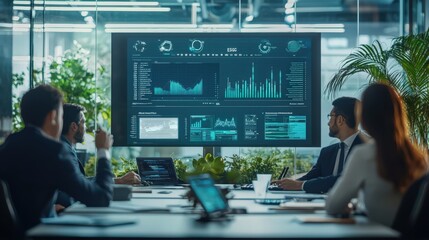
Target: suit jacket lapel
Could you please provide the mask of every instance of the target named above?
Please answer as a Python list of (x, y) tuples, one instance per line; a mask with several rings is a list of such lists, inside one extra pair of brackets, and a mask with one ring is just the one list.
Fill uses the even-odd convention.
[(338, 144), (335, 144), (335, 146), (333, 146), (329, 154), (330, 154), (329, 158), (329, 167), (327, 169), (328, 175), (332, 175), (333, 171), (335, 167), (338, 151)]
[(81, 161), (79, 160), (81, 159), (78, 159), (79, 167), (80, 170), (83, 175), (85, 176), (85, 172), (84, 167)]
[(361, 138), (360, 134), (358, 134), (351, 145), (346, 157), (345, 156), (345, 161), (347, 161), (347, 159), (350, 153), (354, 146), (358, 145), (364, 142), (363, 141)]

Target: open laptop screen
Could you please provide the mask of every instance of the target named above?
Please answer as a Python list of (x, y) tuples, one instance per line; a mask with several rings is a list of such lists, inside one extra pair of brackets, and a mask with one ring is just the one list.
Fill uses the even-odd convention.
[(174, 164), (172, 158), (168, 157), (138, 157), (136, 160), (140, 177), (142, 181), (150, 182), (154, 185), (174, 185), (178, 183), (178, 181), (175, 170)]

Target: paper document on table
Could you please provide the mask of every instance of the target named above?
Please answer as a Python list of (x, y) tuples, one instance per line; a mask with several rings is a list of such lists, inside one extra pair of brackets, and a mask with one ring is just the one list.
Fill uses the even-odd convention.
[(116, 202), (112, 201), (109, 208), (118, 209), (128, 210), (134, 212), (166, 212), (170, 211), (170, 209), (165, 207), (150, 206), (146, 205), (141, 205), (129, 203), (120, 202)]
[(132, 224), (136, 222), (136, 220), (134, 219), (113, 219), (97, 217), (82, 216), (74, 215), (64, 215), (64, 216), (52, 218), (42, 218), (41, 221), (43, 224), (56, 225), (64, 225), (83, 226), (87, 226), (106, 227), (119, 225)]
[(288, 202), (282, 203), (278, 206), (280, 207), (272, 208), (269, 209), (276, 210), (324, 210), (325, 208), (325, 202), (299, 202), (292, 201)]
[(87, 207), (83, 204), (77, 203), (66, 209), (66, 213), (127, 213), (150, 212), (169, 212), (170, 208), (153, 206), (133, 204), (129, 202), (118, 202), (112, 201), (109, 207)]
[(346, 224), (352, 224), (356, 223), (355, 219), (351, 218), (338, 218), (327, 216), (301, 216), (303, 217), (298, 217), (296, 218), (299, 222), (304, 223), (327, 223)]
[(285, 196), (283, 196), (287, 199), (295, 199), (293, 198), (306, 199), (310, 200), (317, 199), (324, 199), (328, 196), (325, 194), (312, 194), (305, 193), (301, 194), (285, 194)]
[(148, 187), (133, 187), (132, 190), (133, 193), (152, 193), (152, 190), (147, 188)]

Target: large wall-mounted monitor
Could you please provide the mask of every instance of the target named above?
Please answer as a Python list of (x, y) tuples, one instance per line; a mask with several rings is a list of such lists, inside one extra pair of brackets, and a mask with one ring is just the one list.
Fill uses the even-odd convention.
[(112, 33), (112, 131), (115, 137), (115, 146), (258, 146), (313, 147), (320, 146), (320, 56), (320, 34), (315, 33)]

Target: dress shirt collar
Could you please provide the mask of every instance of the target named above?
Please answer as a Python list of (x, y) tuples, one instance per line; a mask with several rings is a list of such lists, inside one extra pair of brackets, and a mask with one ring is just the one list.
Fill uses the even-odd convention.
[(60, 139), (61, 137), (61, 141), (62, 141), (68, 145), (72, 148), (73, 148), (73, 146), (69, 140), (63, 135), (61, 135)]
[(69, 140), (63, 135), (62, 134), (60, 138), (62, 142), (71, 152), (72, 152), (76, 159), (77, 159), (77, 155), (75, 147), (71, 144)]
[(43, 136), (49, 139), (59, 142), (59, 140), (49, 135), (45, 132), (44, 132), (42, 128), (29, 124), (24, 128), (27, 129), (33, 129), (37, 132), (38, 132)]
[(347, 138), (343, 141), (345, 145), (345, 148), (348, 148), (346, 149), (350, 148), (358, 134), (361, 132), (359, 131), (357, 131), (357, 132)]

